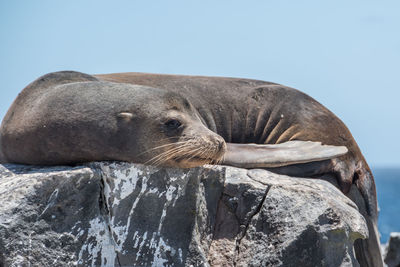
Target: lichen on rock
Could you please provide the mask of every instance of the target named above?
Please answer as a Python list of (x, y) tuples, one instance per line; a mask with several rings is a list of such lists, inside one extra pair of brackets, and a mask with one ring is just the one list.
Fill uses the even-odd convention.
[(39, 167), (7, 164), (0, 166), (0, 266), (17, 265), (61, 266), (283, 266), (358, 266), (352, 250), (355, 239), (367, 237), (366, 223), (354, 203), (328, 182), (322, 180), (297, 178), (274, 174), (264, 170), (250, 170), (221, 166), (208, 166), (190, 169), (161, 168), (121, 162), (98, 162), (74, 167)]

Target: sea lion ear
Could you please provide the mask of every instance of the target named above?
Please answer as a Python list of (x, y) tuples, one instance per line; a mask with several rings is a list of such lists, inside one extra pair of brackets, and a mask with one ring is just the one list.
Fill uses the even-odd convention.
[(129, 112), (121, 112), (117, 114), (117, 118), (123, 119), (123, 120), (127, 121), (131, 121), (134, 117), (133, 113)]

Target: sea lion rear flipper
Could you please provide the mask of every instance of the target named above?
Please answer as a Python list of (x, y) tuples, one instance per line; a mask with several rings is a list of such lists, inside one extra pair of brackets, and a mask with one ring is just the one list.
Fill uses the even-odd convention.
[(377, 224), (378, 213), (377, 206), (377, 200), (374, 179), (373, 181), (371, 170), (367, 167), (365, 167), (366, 162), (359, 162), (356, 167), (356, 176), (354, 182), (356, 186), (353, 186), (348, 195), (349, 198), (353, 200), (357, 205), (361, 214), (363, 215), (366, 220), (367, 226), (369, 231), (369, 235), (368, 239), (359, 239), (355, 241), (354, 248), (357, 260), (359, 260), (360, 266), (383, 267), (383, 262), (380, 247), (379, 234)]
[(347, 148), (343, 146), (339, 146), (323, 145), (319, 142), (305, 141), (289, 141), (281, 144), (243, 144), (227, 143), (227, 149), (222, 164), (238, 167), (247, 168), (267, 168), (278, 167), (296, 164), (327, 160), (338, 157), (347, 153)]

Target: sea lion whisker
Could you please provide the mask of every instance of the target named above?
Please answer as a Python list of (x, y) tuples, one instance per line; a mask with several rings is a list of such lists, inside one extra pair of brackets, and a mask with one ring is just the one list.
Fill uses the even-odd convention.
[(181, 151), (179, 152), (183, 154), (183, 156), (192, 156), (188, 158), (188, 160), (192, 159), (192, 158), (197, 156), (197, 153), (194, 153), (201, 150), (201, 148), (190, 149), (193, 147), (191, 146), (186, 146), (188, 147), (183, 147)]
[(174, 158), (177, 155), (181, 155), (186, 153), (187, 147), (185, 146), (180, 146), (182, 147), (178, 147), (170, 150), (165, 153), (164, 156), (166, 157), (166, 161), (167, 160)]
[[(211, 168), (209, 168), (205, 169), (204, 175), (208, 175), (212, 168), (213, 169), (215, 168), (215, 164), (214, 166), (215, 159), (211, 159), (207, 164), (211, 165)], [(207, 158), (210, 157), (211, 154), (212, 156), (212, 152), (209, 150), (205, 150), (204, 153), (208, 153), (206, 155)]]
[(168, 151), (159, 157), (156, 161), (157, 163), (157, 161), (163, 163), (161, 162), (165, 162), (176, 157), (176, 156), (180, 156), (181, 157), (188, 153), (189, 153), (190, 150), (186, 150), (189, 148), (185, 147), (180, 147), (178, 148), (177, 148), (172, 151)]
[[(204, 150), (202, 150), (202, 154), (201, 152), (200, 157), (207, 159), (211, 159), (210, 155), (211, 156), (212, 155), (211, 151), (208, 149)], [(211, 162), (213, 160), (209, 161)]]
[(175, 150), (178, 148), (173, 148), (153, 157), (144, 163), (144, 164), (155, 165), (156, 163), (157, 162), (162, 160), (167, 156), (173, 152), (173, 150)]
[(204, 149), (200, 147), (198, 150), (198, 152), (191, 158), (198, 157), (199, 157), (205, 160), (206, 161), (203, 165), (212, 163), (213, 162), (213, 158), (212, 156), (216, 153), (210, 149), (208, 149), (204, 150)]
[(181, 150), (188, 146), (190, 146), (190, 144), (185, 143), (179, 146), (168, 150), (148, 160), (145, 164), (148, 164), (155, 165), (155, 164), (164, 162), (172, 158)]
[[(223, 161), (224, 155), (224, 154), (220, 155), (218, 158), (211, 160), (210, 164), (212, 165), (212, 168), (216, 167), (217, 165), (221, 165), (219, 164)], [(215, 152), (217, 153), (220, 151)]]
[[(149, 153), (149, 152), (154, 150), (163, 148), (168, 147), (175, 147), (178, 143), (179, 145), (181, 144), (185, 144), (188, 142), (184, 141), (179, 141), (177, 142), (172, 143), (168, 144), (165, 144), (157, 146), (154, 147), (142, 152), (139, 154), (137, 155), (143, 155), (141, 154)], [(170, 138), (163, 138), (165, 139), (161, 139), (163, 140), (172, 139)]]
[(201, 148), (197, 148), (195, 149), (191, 151), (190, 150), (191, 157), (188, 158), (188, 160), (190, 160), (198, 156), (202, 155), (203, 152)]
[(170, 156), (175, 154), (175, 151), (173, 151), (178, 149), (176, 148), (173, 149), (175, 150), (168, 150), (160, 154), (155, 156), (147, 161), (145, 164), (154, 165), (159, 165), (159, 163), (162, 163), (166, 161), (170, 158)]
[(176, 146), (176, 144), (184, 144), (187, 142), (182, 141), (181, 142), (177, 142), (169, 144), (166, 144), (154, 147), (138, 154), (139, 155), (143, 155), (141, 154), (147, 153), (154, 150), (167, 147), (172, 146)]
[[(148, 150), (146, 151), (156, 150), (154, 149), (160, 148), (158, 149), (173, 147), (170, 149), (168, 149), (164, 152), (158, 155), (157, 155), (145, 162), (145, 164), (157, 165), (167, 161), (173, 158), (177, 155), (193, 155), (194, 151), (201, 150), (201, 145), (200, 148), (197, 146), (196, 150), (191, 149), (195, 146), (192, 142), (187, 142), (189, 141), (193, 141), (189, 139), (186, 141), (181, 141), (170, 144), (161, 145)], [(146, 152), (141, 152), (144, 153)]]
[(190, 160), (195, 157), (203, 155), (205, 152), (202, 147), (198, 147), (192, 150), (193, 144), (189, 143), (186, 144), (182, 145), (171, 150), (169, 150), (157, 156), (152, 159), (152, 164), (160, 164), (173, 158), (177, 155), (181, 156), (179, 157), (189, 156), (191, 156), (187, 159)]
[(164, 163), (170, 159), (171, 155), (167, 153), (172, 153), (170, 152), (165, 152), (152, 158), (148, 161), (147, 161), (146, 165), (147, 164), (155, 166), (158, 166)]

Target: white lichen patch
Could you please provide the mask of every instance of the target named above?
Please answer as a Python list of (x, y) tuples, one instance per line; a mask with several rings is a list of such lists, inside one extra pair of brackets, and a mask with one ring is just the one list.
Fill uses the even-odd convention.
[[(182, 262), (182, 249), (178, 250), (168, 246), (166, 242), (161, 235), (164, 221), (168, 213), (168, 209), (175, 206), (176, 202), (184, 193), (185, 185), (188, 178), (186, 173), (176, 172), (176, 170), (171, 170), (162, 182), (159, 181), (159, 176), (152, 176), (158, 169), (147, 166), (133, 166), (129, 164), (117, 164), (101, 163), (102, 176), (104, 187), (103, 191), (107, 206), (110, 211), (109, 223), (110, 235), (114, 242), (114, 249), (119, 253), (124, 254), (124, 250), (133, 249), (137, 251), (136, 260), (143, 254), (151, 250), (154, 258), (153, 266), (159, 266), (168, 261), (166, 254), (167, 250), (169, 257), (176, 254)], [(131, 223), (139, 202), (147, 197), (156, 198), (162, 206), (162, 210), (158, 210), (154, 218), (159, 218), (158, 225), (150, 235), (148, 231), (135, 231), (132, 237), (132, 229)], [(127, 207), (125, 201), (121, 210), (122, 201), (129, 197), (129, 202)], [(98, 253), (100, 250), (93, 248), (91, 253)]]
[[(90, 226), (87, 231), (86, 241), (81, 248), (78, 257), (78, 264), (88, 264), (91, 260), (91, 266), (96, 266), (97, 255), (100, 255), (101, 259), (101, 266), (114, 266), (116, 256), (115, 245), (108, 230), (108, 228), (105, 222), (99, 218), (95, 218), (89, 222)], [(88, 254), (87, 260), (85, 263), (82, 261), (84, 254)], [(85, 232), (79, 232), (76, 238), (78, 238)]]
[[(166, 243), (162, 237), (158, 237), (158, 241), (156, 241), (156, 238), (153, 238), (158, 235), (154, 235), (150, 242), (150, 246), (151, 248), (155, 248), (155, 251), (153, 261), (151, 266), (154, 267), (161, 266), (165, 266), (165, 265), (168, 261), (165, 256), (165, 254), (169, 253), (171, 257), (175, 257), (177, 250), (172, 247), (171, 247)], [(182, 263), (183, 263), (182, 255), (182, 251), (179, 247), (178, 250), (178, 256), (181, 264)]]
[(117, 206), (120, 202), (122, 200), (129, 196), (135, 189), (137, 185), (138, 180), (142, 177), (143, 173), (139, 168), (135, 167), (125, 168), (126, 169), (116, 167), (115, 164), (106, 165), (102, 163), (101, 168), (104, 174), (103, 176), (111, 177), (113, 184), (113, 188), (110, 188), (110, 184), (104, 181), (105, 186), (104, 190), (105, 196), (108, 202), (110, 202), (111, 193), (111, 189), (114, 197), (112, 205)]

